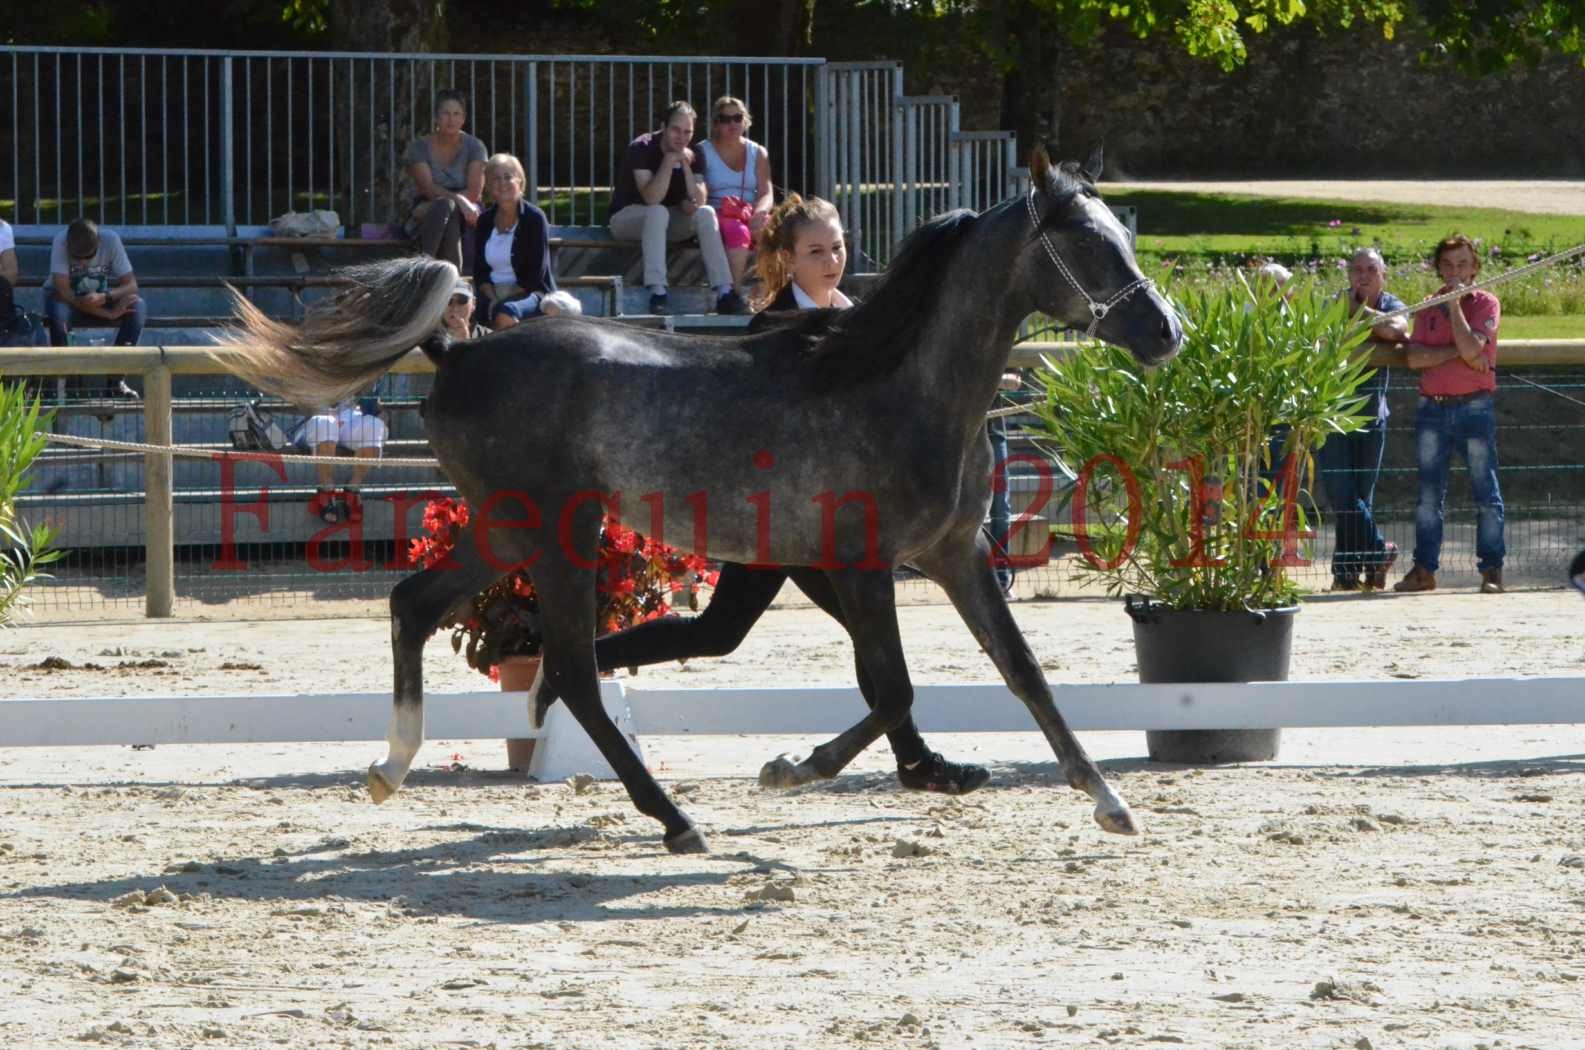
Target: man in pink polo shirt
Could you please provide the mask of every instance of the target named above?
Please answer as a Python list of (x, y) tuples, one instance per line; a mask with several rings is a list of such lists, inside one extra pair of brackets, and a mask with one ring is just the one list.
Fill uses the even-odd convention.
[[(1417, 314), (1407, 350), (1407, 364), (1420, 374), (1416, 434), (1419, 486), (1413, 568), (1394, 588), (1398, 593), (1435, 590), (1443, 528), (1443, 507), (1451, 454), (1456, 449), (1468, 465), (1477, 513), (1476, 549), (1483, 593), (1502, 593), (1502, 567), (1504, 556), (1504, 510), (1499, 487), (1494, 407), (1495, 373), (1500, 304), (1494, 295), (1476, 290), (1456, 300)], [(1438, 243), (1432, 258), (1443, 283), (1438, 295), (1475, 282), (1481, 262), (1469, 238), (1456, 234)]]

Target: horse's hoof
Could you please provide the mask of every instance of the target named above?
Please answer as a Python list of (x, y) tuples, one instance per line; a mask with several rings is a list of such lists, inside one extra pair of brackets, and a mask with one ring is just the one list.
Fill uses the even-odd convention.
[(762, 766), (759, 776), (760, 787), (774, 789), (790, 788), (798, 785), (797, 766), (785, 755), (781, 755)]
[(384, 802), (397, 792), (397, 788), (391, 785), (374, 764), (368, 770), (367, 781), (367, 787), (373, 802), (377, 805)]
[(1094, 819), (1101, 828), (1109, 833), (1125, 835), (1138, 835), (1138, 830), (1129, 807), (1118, 798), (1110, 804), (1106, 802), (1097, 803), (1094, 812)]
[(701, 854), (710, 852), (703, 834), (695, 827), (691, 827), (675, 836), (665, 838), (664, 843), (669, 852), (676, 854)]

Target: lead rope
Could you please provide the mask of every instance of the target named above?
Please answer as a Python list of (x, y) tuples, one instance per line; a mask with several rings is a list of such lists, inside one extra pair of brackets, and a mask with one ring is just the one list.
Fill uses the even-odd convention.
[(1482, 281), (1458, 288), (1415, 304), (1372, 316), (1359, 322), (1358, 327), (1372, 327), (1386, 320), (1402, 316), (1410, 316), (1480, 290), (1506, 282), (1585, 253), (1585, 243)]

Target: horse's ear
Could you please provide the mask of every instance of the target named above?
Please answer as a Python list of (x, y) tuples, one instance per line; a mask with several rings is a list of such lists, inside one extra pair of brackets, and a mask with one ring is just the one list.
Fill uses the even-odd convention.
[(1031, 184), (1037, 191), (1044, 191), (1049, 188), (1051, 177), (1051, 164), (1049, 155), (1044, 145), (1036, 145), (1030, 152), (1028, 166), (1030, 174)]
[(1099, 182), (1104, 170), (1103, 145), (1096, 148), (1085, 163), (1082, 170), (1091, 183)]

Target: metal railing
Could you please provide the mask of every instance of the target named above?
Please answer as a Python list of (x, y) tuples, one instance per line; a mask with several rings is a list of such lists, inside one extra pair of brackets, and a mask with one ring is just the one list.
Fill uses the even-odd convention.
[(410, 191), (400, 160), (409, 142), (430, 130), (436, 92), (455, 87), (469, 98), (469, 130), (493, 152), (512, 152), (523, 160), (536, 196), (556, 224), (603, 223), (606, 198), (623, 146), (654, 124), (673, 98), (689, 99), (704, 116), (717, 94), (741, 96), (755, 116), (754, 137), (770, 150), (777, 185), (816, 192), (816, 105), (822, 59), (171, 51), (11, 46), (0, 48), (0, 98), (9, 104), (0, 134), (0, 197), (14, 200), (13, 221), (19, 225), (60, 225), (81, 214), (118, 226), (260, 226), (284, 211), (329, 207), (350, 227), (401, 222)]
[(853, 253), (855, 267), (861, 270), (881, 269), (890, 258), (891, 249), (904, 234), (898, 178), (903, 152), (901, 117), (894, 101), (902, 95), (903, 66), (894, 62), (832, 63), (822, 66), (817, 107), (821, 162), (819, 183), (825, 195), (840, 211)]
[(949, 166), (953, 173), (952, 183), (956, 190), (956, 199), (952, 206), (982, 211), (1007, 199), (1018, 191), (1012, 172), (1018, 163), (1015, 133), (1008, 131), (969, 132), (959, 131), (949, 137)]
[(954, 208), (955, 171), (951, 163), (951, 138), (957, 134), (960, 115), (956, 96), (902, 96), (897, 100), (901, 111), (903, 147), (903, 163), (898, 175), (899, 189), (903, 197), (902, 231), (907, 232), (932, 216)]
[(817, 58), (397, 54), (115, 49), (0, 46), (0, 157), (0, 200), (11, 199), (15, 225), (54, 228), (81, 214), (118, 227), (199, 228), (227, 233), (263, 226), (280, 213), (323, 208), (335, 211), (348, 229), (378, 235), (406, 218), (413, 191), (401, 160), (409, 142), (430, 130), (437, 91), (459, 89), (469, 98), (467, 128), (493, 152), (511, 152), (523, 160), (534, 198), (557, 225), (603, 225), (612, 182), (625, 144), (650, 127), (673, 98), (689, 99), (699, 111), (704, 135), (713, 98), (726, 93), (742, 98), (755, 118), (751, 136), (768, 149), (776, 188), (823, 195), (839, 206), (861, 269), (883, 267), (897, 241), (922, 220), (953, 207), (989, 208), (1018, 189), (1016, 145), (1011, 132), (963, 132), (955, 97), (903, 95), (903, 68), (896, 62), (829, 63)]

